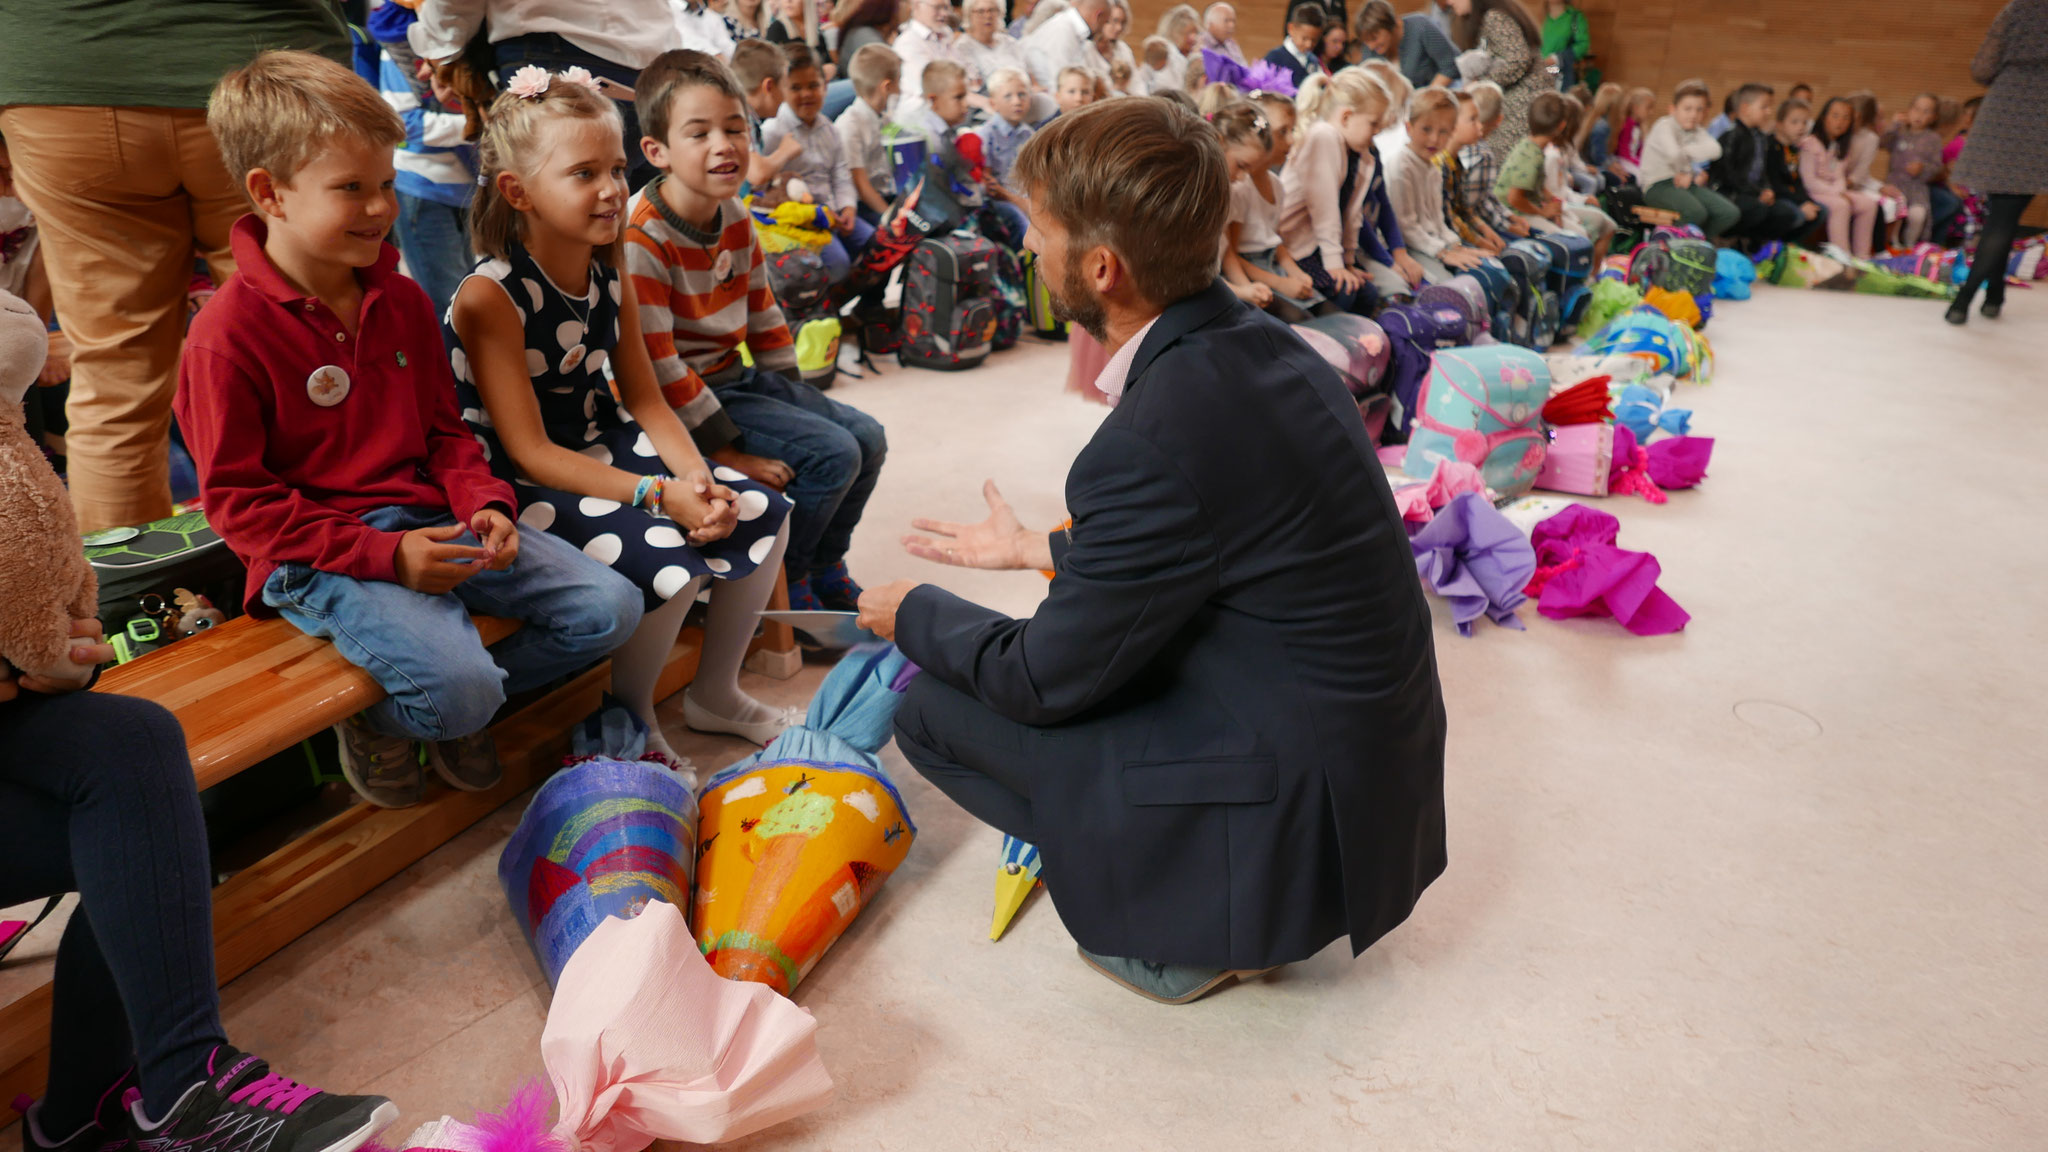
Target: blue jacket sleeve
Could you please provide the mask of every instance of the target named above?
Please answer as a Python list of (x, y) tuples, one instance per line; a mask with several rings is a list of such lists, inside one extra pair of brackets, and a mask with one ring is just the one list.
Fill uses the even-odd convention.
[(1368, 187), (1364, 214), (1366, 221), (1361, 229), (1360, 246), (1369, 258), (1379, 263), (1390, 266), (1393, 262), (1392, 250), (1406, 246), (1388, 196), (1383, 171), (1375, 151), (1375, 169)]
[(1032, 618), (1016, 620), (927, 584), (911, 591), (899, 609), (896, 642), (906, 656), (928, 673), (1015, 722), (1036, 725), (1059, 724), (1110, 696), (1148, 665), (1213, 594), (1219, 583), (1218, 550), (1195, 490), (1169, 456), (1142, 435), (1106, 428), (1083, 450), (1069, 479), (1069, 505), (1075, 521), (1066, 541), (1054, 540), (1057, 572), (1046, 599)]

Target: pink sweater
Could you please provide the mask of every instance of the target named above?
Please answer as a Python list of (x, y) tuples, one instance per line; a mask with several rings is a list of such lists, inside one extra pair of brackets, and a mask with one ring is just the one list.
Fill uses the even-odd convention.
[(1347, 146), (1335, 125), (1326, 120), (1312, 124), (1291, 151), (1282, 173), (1282, 209), (1279, 224), (1280, 238), (1292, 255), (1319, 254), (1325, 273), (1333, 274), (1347, 266), (1349, 255), (1356, 249), (1373, 162), (1369, 156), (1359, 157), (1359, 167), (1348, 201), (1339, 203), (1347, 165)]
[(1813, 135), (1808, 135), (1800, 144), (1800, 175), (1809, 196), (1839, 199), (1844, 195), (1847, 185), (1844, 159), (1838, 157)]

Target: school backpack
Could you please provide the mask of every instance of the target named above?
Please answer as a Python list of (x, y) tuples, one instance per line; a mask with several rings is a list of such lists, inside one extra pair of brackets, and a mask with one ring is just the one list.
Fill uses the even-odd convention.
[(900, 363), (940, 370), (960, 370), (980, 365), (991, 351), (997, 323), (994, 277), (995, 245), (977, 236), (956, 233), (923, 241), (912, 254), (905, 271), (901, 300), (902, 344), (897, 353)]
[(1529, 238), (1549, 249), (1551, 267), (1545, 285), (1559, 296), (1558, 318), (1561, 325), (1574, 325), (1589, 300), (1593, 245), (1588, 238), (1569, 233), (1540, 233)]
[(1509, 339), (1515, 312), (1519, 306), (1521, 289), (1514, 277), (1500, 260), (1489, 258), (1468, 273), (1478, 281), (1486, 293), (1490, 333), (1497, 339), (1504, 341)]
[(841, 320), (834, 316), (822, 315), (791, 322), (798, 367), (803, 380), (822, 391), (829, 390), (836, 379), (843, 331)]
[(1424, 378), (1428, 375), (1431, 356), (1439, 349), (1463, 345), (1467, 321), (1463, 314), (1452, 308), (1426, 307), (1419, 304), (1394, 304), (1383, 309), (1375, 318), (1389, 341), (1390, 359), (1381, 387), (1392, 396), (1393, 406), (1389, 420), (1395, 440), (1407, 433), (1413, 418)]
[(1538, 351), (1546, 350), (1556, 342), (1560, 322), (1557, 293), (1549, 287), (1551, 256), (1549, 247), (1531, 238), (1522, 238), (1511, 242), (1502, 257), (1505, 263), (1518, 258), (1527, 278), (1513, 326), (1513, 334), (1507, 341)]
[(1466, 323), (1463, 336), (1458, 343), (1471, 343), (1491, 326), (1491, 313), (1485, 291), (1479, 280), (1469, 274), (1459, 274), (1442, 283), (1425, 285), (1417, 293), (1414, 301), (1417, 306), (1428, 309), (1449, 308), (1465, 316)]
[(824, 309), (832, 287), (832, 281), (817, 250), (806, 247), (796, 247), (781, 252), (763, 253), (770, 289), (776, 300), (786, 312), (800, 315)]
[(996, 306), (997, 322), (991, 350), (1001, 351), (1015, 346), (1021, 335), (1027, 309), (1024, 274), (1018, 257), (1002, 245), (992, 243), (994, 248), (993, 279)]
[(1550, 394), (1551, 376), (1544, 358), (1529, 350), (1506, 345), (1444, 349), (1434, 355), (1414, 421), (1402, 470), (1413, 476), (1430, 476), (1440, 460), (1459, 460), (1479, 468), (1486, 484), (1501, 498), (1512, 499), (1530, 490), (1542, 468), (1548, 444), (1540, 412)]
[(1046, 339), (1064, 341), (1068, 335), (1068, 325), (1054, 314), (1051, 297), (1042, 279), (1036, 254), (1028, 250), (1020, 254), (1026, 297), (1025, 323), (1035, 335)]
[(1682, 234), (1674, 229), (1659, 228), (1632, 254), (1629, 270), (1629, 283), (1638, 287), (1652, 286), (1689, 295), (1710, 293), (1718, 262), (1718, 251), (1709, 241)]

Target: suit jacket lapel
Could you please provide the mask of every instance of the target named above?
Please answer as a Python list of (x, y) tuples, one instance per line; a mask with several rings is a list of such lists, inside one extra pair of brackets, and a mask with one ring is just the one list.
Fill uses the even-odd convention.
[(1146, 336), (1131, 364), (1125, 389), (1126, 397), (1139, 386), (1148, 367), (1164, 350), (1187, 334), (1205, 326), (1230, 309), (1239, 300), (1220, 277), (1206, 289), (1172, 304), (1165, 310)]

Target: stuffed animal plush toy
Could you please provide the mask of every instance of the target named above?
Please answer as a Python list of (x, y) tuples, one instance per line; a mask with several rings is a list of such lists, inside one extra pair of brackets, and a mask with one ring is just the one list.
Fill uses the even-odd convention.
[(45, 324), (25, 301), (0, 291), (0, 657), (24, 673), (82, 687), (91, 679), (92, 668), (70, 661), (70, 622), (97, 615), (97, 583), (92, 569), (84, 556), (69, 495), (26, 429), (23, 399), (38, 377), (48, 350)]

